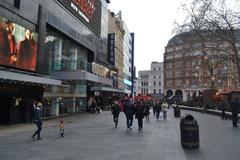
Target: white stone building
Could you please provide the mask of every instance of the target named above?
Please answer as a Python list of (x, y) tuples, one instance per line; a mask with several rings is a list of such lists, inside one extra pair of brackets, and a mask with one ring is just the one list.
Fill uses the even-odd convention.
[(152, 62), (151, 65), (151, 70), (149, 70), (139, 71), (138, 74), (137, 93), (137, 94), (146, 95), (150, 95), (153, 97), (162, 97), (164, 93), (164, 89), (163, 64), (162, 62)]

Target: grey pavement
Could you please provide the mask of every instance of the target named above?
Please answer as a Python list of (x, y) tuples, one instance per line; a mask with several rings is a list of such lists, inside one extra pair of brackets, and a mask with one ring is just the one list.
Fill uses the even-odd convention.
[(93, 114), (84, 113), (63, 118), (65, 121), (65, 137), (59, 138), (58, 119), (44, 121), (42, 136), (43, 140), (37, 141), (30, 138), (35, 129), (34, 124), (24, 124), (5, 127), (0, 127), (0, 160), (11, 160), (15, 159), (20, 160), (240, 160), (240, 128), (232, 128), (232, 124), (230, 120), (222, 120), (217, 116), (188, 111), (182, 111), (182, 115), (190, 112), (197, 120), (199, 124), (200, 138), (200, 149), (182, 149), (180, 142), (180, 125), (179, 127), (180, 118), (174, 118), (172, 108), (168, 112), (168, 118), (166, 121), (162, 120), (157, 121), (151, 114), (149, 123), (144, 120), (143, 132), (139, 132), (137, 126), (137, 121), (134, 120), (133, 130), (127, 132), (125, 117), (123, 113), (120, 114), (118, 128), (114, 128), (111, 112), (103, 112), (99, 114)]

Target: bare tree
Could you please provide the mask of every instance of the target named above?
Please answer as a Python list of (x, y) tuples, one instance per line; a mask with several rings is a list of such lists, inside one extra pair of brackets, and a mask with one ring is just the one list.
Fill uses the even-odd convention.
[(211, 25), (212, 29), (216, 31), (216, 33), (221, 40), (222, 41), (226, 43), (226, 46), (224, 51), (230, 58), (233, 63), (236, 67), (236, 73), (232, 75), (235, 76), (236, 74), (237, 79), (236, 88), (239, 84), (240, 78), (240, 12), (232, 10), (230, 7), (228, 7), (225, 0), (222, 0), (221, 3), (220, 7), (216, 8), (212, 8), (211, 12), (212, 13), (208, 15), (207, 14), (206, 19), (210, 25)]
[[(221, 64), (226, 63), (225, 61), (231, 60), (232, 63), (234, 63), (237, 69), (235, 73), (231, 76), (237, 75), (237, 80), (239, 85), (240, 79), (240, 31), (240, 12), (232, 10), (227, 4), (227, 0), (193, 0), (190, 6), (182, 5), (183, 11), (187, 12), (187, 16), (184, 22), (180, 25), (176, 23), (175, 32), (179, 34), (179, 33), (190, 32), (194, 33), (194, 40), (193, 42), (201, 44), (201, 56), (203, 56), (208, 69), (210, 75), (209, 77), (211, 81), (211, 88), (214, 88), (216, 80), (216, 69), (218, 69)], [(209, 53), (217, 53), (213, 56), (215, 56), (214, 61), (210, 57)], [(236, 3), (239, 3), (239, 0), (235, 0)], [(219, 45), (213, 45), (214, 43)], [(230, 67), (229, 70), (233, 70)], [(216, 55), (218, 57), (216, 60)]]
[(212, 0), (194, 0), (190, 6), (182, 5), (183, 11), (187, 12), (187, 16), (184, 22), (180, 25), (176, 23), (175, 33), (179, 34), (183, 34), (187, 32), (191, 34), (184, 34), (189, 36), (183, 36), (183, 40), (185, 44), (190, 44), (188, 50), (191, 52), (195, 50), (200, 51), (200, 54), (194, 54), (193, 56), (200, 61), (201, 67), (205, 67), (207, 69), (208, 75), (203, 75), (209, 79), (211, 88), (215, 88), (217, 84), (216, 76), (217, 72), (216, 71), (219, 67), (227, 58), (221, 53), (221, 49), (218, 44), (218, 35), (213, 28), (212, 22), (211, 24), (208, 17), (212, 14), (213, 4)]

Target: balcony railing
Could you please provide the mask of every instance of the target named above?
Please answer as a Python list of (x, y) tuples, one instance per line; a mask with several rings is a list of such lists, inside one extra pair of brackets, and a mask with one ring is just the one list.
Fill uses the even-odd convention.
[(68, 85), (64, 85), (60, 86), (48, 86), (48, 88), (45, 88), (45, 92), (60, 93), (69, 93), (82, 94), (86, 94), (86, 86), (84, 85), (78, 85), (74, 86)]
[(90, 72), (91, 72), (92, 64), (88, 62), (81, 60), (56, 60), (55, 62), (54, 60), (52, 67), (52, 71), (67, 71), (80, 70), (84, 70)]
[(51, 68), (52, 71), (68, 71), (83, 70), (94, 74), (103, 77), (110, 78), (109, 71), (109, 69), (103, 66), (93, 62), (94, 63), (90, 63), (82, 60), (55, 60), (57, 61), (53, 61)]

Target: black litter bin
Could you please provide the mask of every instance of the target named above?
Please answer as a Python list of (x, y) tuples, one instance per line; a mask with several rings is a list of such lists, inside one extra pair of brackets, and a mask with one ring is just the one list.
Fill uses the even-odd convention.
[(198, 148), (200, 144), (199, 141), (199, 126), (197, 122), (193, 116), (189, 114), (190, 115), (184, 115), (186, 116), (182, 118), (180, 122), (180, 126), (181, 140), (181, 144), (183, 148)]
[(180, 109), (177, 105), (174, 109), (174, 117), (180, 117), (181, 114)]

